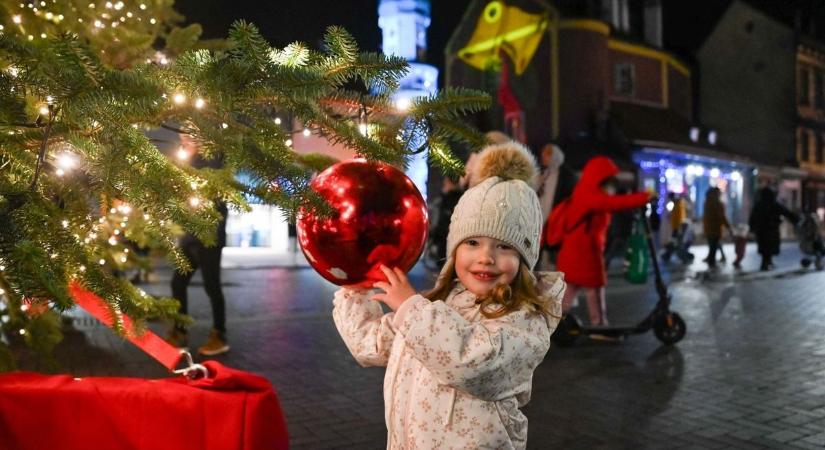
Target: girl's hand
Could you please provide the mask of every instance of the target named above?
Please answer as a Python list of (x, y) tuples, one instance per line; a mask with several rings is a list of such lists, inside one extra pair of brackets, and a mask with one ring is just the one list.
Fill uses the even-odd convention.
[(375, 282), (373, 286), (384, 291), (384, 293), (379, 293), (371, 297), (375, 300), (381, 301), (391, 308), (393, 311), (397, 311), (401, 304), (409, 298), (417, 293), (410, 284), (404, 272), (397, 268), (390, 269), (382, 264), (380, 268), (388, 280), (387, 282)]

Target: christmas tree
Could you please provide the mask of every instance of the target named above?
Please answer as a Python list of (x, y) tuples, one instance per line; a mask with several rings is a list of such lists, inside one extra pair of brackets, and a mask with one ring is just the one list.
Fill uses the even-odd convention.
[[(189, 264), (175, 247), (176, 229), (188, 230), (207, 243), (214, 241), (214, 229), (219, 217), (213, 202), (220, 199), (243, 211), (250, 196), (282, 208), (292, 219), (300, 207), (324, 211), (326, 204), (308, 189), (311, 174), (325, 162), (323, 158), (296, 154), (290, 146), (291, 131), (274, 120), (275, 113), (293, 116), (312, 132), (355, 150), (365, 158), (403, 165), (408, 156), (427, 147), (433, 164), (453, 173), (462, 170), (450, 147), (456, 143), (481, 146), (484, 137), (462, 121), (462, 115), (488, 107), (487, 95), (457, 88), (415, 101), (403, 114), (394, 110), (390, 97), (408, 66), (404, 59), (360, 51), (351, 36), (339, 27), (328, 27), (322, 50), (297, 43), (274, 49), (251, 23), (236, 22), (223, 42), (202, 42), (198, 25), (178, 26), (182, 21), (169, 0), (147, 2), (47, 1), (24, 3), (1, 0), (0, 5), (0, 370), (15, 367), (9, 344), (22, 339), (32, 350), (47, 355), (60, 339), (59, 314), (75, 305), (67, 287), (76, 281), (106, 300), (117, 331), (123, 333), (118, 317), (125, 312), (143, 326), (149, 317), (176, 319), (178, 305), (174, 300), (153, 298), (113, 273), (119, 263), (128, 260), (128, 248), (119, 246), (123, 237), (162, 246), (176, 265), (184, 270)], [(195, 169), (165, 156), (149, 139), (144, 130), (161, 127), (172, 129), (193, 139), (204, 158), (222, 157), (221, 169)]]

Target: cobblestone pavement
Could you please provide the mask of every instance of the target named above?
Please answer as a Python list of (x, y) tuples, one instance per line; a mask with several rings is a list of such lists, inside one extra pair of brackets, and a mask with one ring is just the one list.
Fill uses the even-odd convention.
[[(705, 249), (697, 249), (697, 262), (687, 269), (675, 264), (666, 266), (674, 308), (686, 319), (688, 336), (675, 347), (662, 347), (650, 332), (614, 344), (584, 339), (567, 348), (553, 347), (534, 375), (533, 398), (527, 406), (530, 448), (618, 449), (631, 448), (784, 448), (823, 449), (825, 438), (825, 273), (800, 269), (796, 246), (786, 244), (774, 272), (760, 273), (753, 245), (740, 273), (725, 265), (715, 273), (703, 272)], [(382, 395), (383, 368), (360, 368), (348, 353), (331, 320), (331, 298), (336, 286), (326, 283), (309, 268), (224, 269), (231, 353), (218, 358), (225, 364), (265, 375), (276, 387), (287, 418), (293, 449), (382, 448), (386, 445)], [(66, 370), (78, 376), (97, 375), (167, 377), (161, 366), (89, 318), (77, 313), (57, 353)], [(609, 317), (614, 324), (634, 323), (648, 313), (656, 298), (652, 285), (628, 285), (614, 272), (608, 284)], [(200, 284), (196, 282), (189, 292), (194, 323), (189, 343), (196, 347), (206, 338), (211, 322), (208, 303)], [(145, 289), (152, 294), (169, 295), (169, 270), (159, 269)], [(419, 266), (411, 274), (418, 287), (429, 287), (431, 274)], [(161, 324), (152, 325), (158, 332), (164, 332)], [(725, 253), (733, 256), (730, 244)]]

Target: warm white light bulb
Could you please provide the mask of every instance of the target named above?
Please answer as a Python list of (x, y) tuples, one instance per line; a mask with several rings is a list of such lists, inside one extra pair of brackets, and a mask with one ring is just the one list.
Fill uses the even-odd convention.
[(279, 125), (283, 122), (282, 121), (280, 117), (276, 117), (274, 120), (274, 123), (278, 125)]
[(191, 155), (189, 151), (185, 148), (182, 146), (177, 150), (176, 155), (176, 156), (180, 161), (185, 161), (189, 159)]
[(311, 134), (310, 130), (306, 128), (303, 130), (303, 134), (305, 137), (309, 137)]
[(49, 108), (46, 106), (41, 106), (39, 109), (39, 113), (42, 115), (48, 115), (49, 113)]
[(195, 107), (199, 109), (203, 108), (205, 105), (205, 100), (201, 99), (203, 98), (197, 98), (195, 102)]
[(12, 19), (15, 24), (18, 24), (22, 23), (22, 18), (20, 15), (16, 15), (12, 17)]
[(100, 265), (104, 265), (105, 263), (105, 259), (100, 259), (99, 262)]
[(362, 124), (359, 125), (359, 132), (364, 136), (368, 135), (367, 134), (368, 129), (367, 124), (362, 123)]
[(200, 205), (201, 201), (198, 197), (191, 197), (189, 201), (190, 205), (194, 207), (196, 207)]
[(66, 152), (61, 154), (57, 156), (56, 161), (57, 166), (65, 171), (69, 171), (77, 166), (77, 160), (76, 156), (71, 153)]
[(290, 139), (288, 139), (285, 141), (285, 145), (287, 146), (291, 146), (293, 143), (294, 142)]
[(409, 98), (400, 98), (396, 100), (395, 104), (396, 108), (400, 111), (407, 111), (410, 107), (411, 106), (411, 102)]
[(176, 93), (175, 95), (174, 93), (173, 99), (174, 103), (179, 105), (183, 104), (186, 100), (186, 96), (184, 94), (180, 93)]

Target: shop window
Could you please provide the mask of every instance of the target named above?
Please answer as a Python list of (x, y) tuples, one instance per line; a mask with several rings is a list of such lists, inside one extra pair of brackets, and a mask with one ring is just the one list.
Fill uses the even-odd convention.
[(805, 106), (810, 105), (809, 96), (810, 87), (809, 74), (809, 69), (804, 66), (800, 66), (799, 70), (798, 89), (798, 101), (800, 105)]
[(816, 154), (818, 149), (817, 134), (810, 130), (807, 130), (808, 142), (808, 152), (807, 161), (812, 163), (816, 161)]
[(614, 67), (614, 91), (615, 95), (632, 97), (635, 93), (635, 65), (631, 63), (617, 63)]
[(796, 131), (796, 158), (797, 162), (803, 162), (803, 157), (804, 142), (805, 136), (804, 131), (798, 127)]
[(825, 94), (823, 84), (823, 72), (816, 72), (814, 78), (814, 104), (815, 108), (819, 109), (823, 109), (825, 106)]

